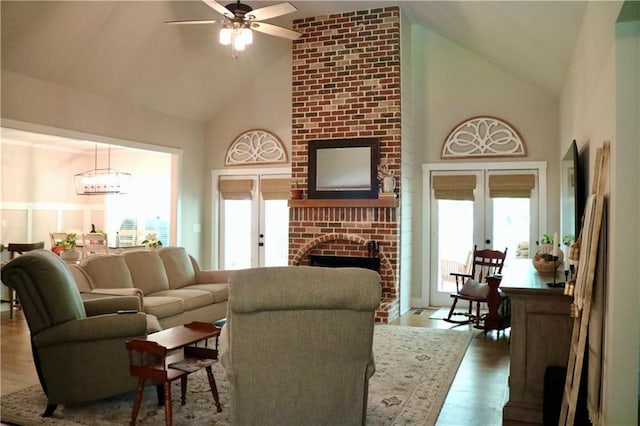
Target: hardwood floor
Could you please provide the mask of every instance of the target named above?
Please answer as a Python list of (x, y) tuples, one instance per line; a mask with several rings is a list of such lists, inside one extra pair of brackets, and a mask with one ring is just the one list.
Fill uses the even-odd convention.
[[(497, 336), (496, 332), (485, 334), (475, 329), (475, 334), (462, 362), (437, 422), (438, 426), (481, 425), (502, 425), (502, 408), (504, 404), (508, 373), (509, 359), (508, 331)], [(4, 395), (38, 383), (37, 376), (33, 365), (28, 328), (21, 311), (17, 311), (13, 319), (9, 319), (9, 311), (0, 313), (0, 333), (1, 338), (0, 351), (1, 358), (0, 383), (0, 394)], [(416, 309), (411, 311), (391, 324), (435, 328), (451, 328), (452, 324), (428, 318), (436, 310), (423, 310), (418, 315)], [(458, 326), (457, 329), (470, 330), (470, 326)]]
[[(506, 401), (506, 395), (509, 366), (509, 329), (499, 335), (495, 330), (486, 334), (468, 325), (454, 327), (460, 330), (473, 330), (475, 333), (450, 389), (436, 424), (438, 426), (490, 426), (502, 424), (502, 409)], [(390, 324), (422, 327), (451, 329), (453, 324), (429, 318), (436, 310), (424, 310), (419, 314), (415, 314), (416, 310), (412, 309), (406, 314)]]

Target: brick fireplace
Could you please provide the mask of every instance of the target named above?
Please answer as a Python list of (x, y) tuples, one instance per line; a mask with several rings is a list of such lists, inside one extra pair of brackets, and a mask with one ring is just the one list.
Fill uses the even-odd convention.
[[(292, 86), (292, 177), (305, 189), (307, 180), (307, 145), (310, 140), (373, 137), (380, 140), (380, 161), (388, 166), (400, 184), (401, 158), (400, 36), (400, 11), (397, 6), (297, 20), (293, 28), (304, 35), (293, 43)], [(385, 323), (396, 319), (399, 314), (399, 273), (400, 225), (398, 208), (381, 203), (352, 200), (328, 200), (324, 202), (306, 204), (302, 202), (293, 203), (290, 209), (289, 232), (289, 260), (292, 265), (309, 264), (309, 255), (348, 256), (362, 257), (371, 256), (370, 241), (377, 243), (383, 292), (381, 305), (376, 314), (376, 321)]]

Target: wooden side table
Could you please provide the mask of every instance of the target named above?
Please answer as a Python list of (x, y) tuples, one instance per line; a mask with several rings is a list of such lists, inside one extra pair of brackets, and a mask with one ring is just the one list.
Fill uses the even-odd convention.
[[(151, 334), (145, 338), (132, 339), (126, 342), (126, 347), (129, 352), (130, 360), (130, 372), (132, 376), (138, 377), (138, 381), (130, 425), (134, 426), (139, 411), (145, 382), (149, 380), (163, 385), (163, 399), (158, 394), (159, 402), (164, 401), (165, 418), (166, 426), (172, 426), (171, 382), (177, 379), (181, 379), (181, 405), (186, 403), (186, 394), (187, 378), (190, 373), (205, 368), (213, 398), (218, 412), (222, 411), (216, 384), (211, 367), (212, 361), (218, 358), (218, 350), (205, 347), (207, 339), (218, 336), (221, 329), (212, 324), (200, 322), (193, 322), (185, 325), (175, 327)], [(198, 347), (198, 343), (204, 341), (205, 345)]]

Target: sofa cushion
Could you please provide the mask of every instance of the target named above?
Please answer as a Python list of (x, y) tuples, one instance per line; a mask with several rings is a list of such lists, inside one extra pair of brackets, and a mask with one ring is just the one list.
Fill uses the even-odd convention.
[(92, 288), (91, 280), (87, 273), (83, 269), (78, 266), (80, 265), (72, 264), (68, 264), (67, 266), (70, 270), (80, 293), (86, 293), (91, 292)]
[(125, 252), (123, 256), (128, 267), (135, 287), (141, 289), (144, 295), (150, 294), (155, 292), (169, 289), (169, 281), (162, 261), (158, 254), (154, 251), (142, 250), (144, 251), (137, 251)]
[(186, 251), (183, 247), (164, 247), (157, 250), (158, 254), (163, 261), (168, 278), (170, 288), (179, 288), (196, 283), (196, 276), (194, 268), (190, 258)]
[(170, 290), (161, 291), (153, 293), (152, 296), (163, 297), (179, 298), (183, 300), (183, 306), (185, 311), (193, 310), (205, 306), (211, 305), (215, 302), (212, 294), (206, 291), (189, 289), (172, 289)]
[(90, 277), (93, 284), (93, 288), (133, 288), (133, 282), (127, 265), (123, 256), (103, 255), (93, 255), (81, 260), (80, 265)]
[(144, 296), (144, 312), (155, 316), (159, 319), (175, 315), (179, 315), (185, 311), (183, 299), (177, 297), (161, 296)]
[(228, 300), (229, 292), (229, 285), (225, 283), (213, 283), (209, 284), (196, 284), (185, 287), (182, 289), (190, 289), (206, 291), (213, 295), (213, 299), (215, 303), (223, 302)]

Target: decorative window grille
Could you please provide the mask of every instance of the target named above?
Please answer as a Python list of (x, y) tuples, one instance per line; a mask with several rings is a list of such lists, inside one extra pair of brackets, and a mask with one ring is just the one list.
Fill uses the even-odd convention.
[(288, 163), (287, 153), (286, 149), (278, 137), (271, 133), (264, 130), (255, 129), (247, 131), (236, 137), (229, 147), (225, 160), (225, 166), (251, 165), (254, 164), (284, 164)]
[(481, 116), (468, 119), (457, 125), (449, 134), (444, 142), (441, 155), (441, 159), (452, 159), (476, 157), (521, 157), (526, 156), (526, 148), (523, 140), (518, 131), (509, 123), (498, 118), (487, 116)]

